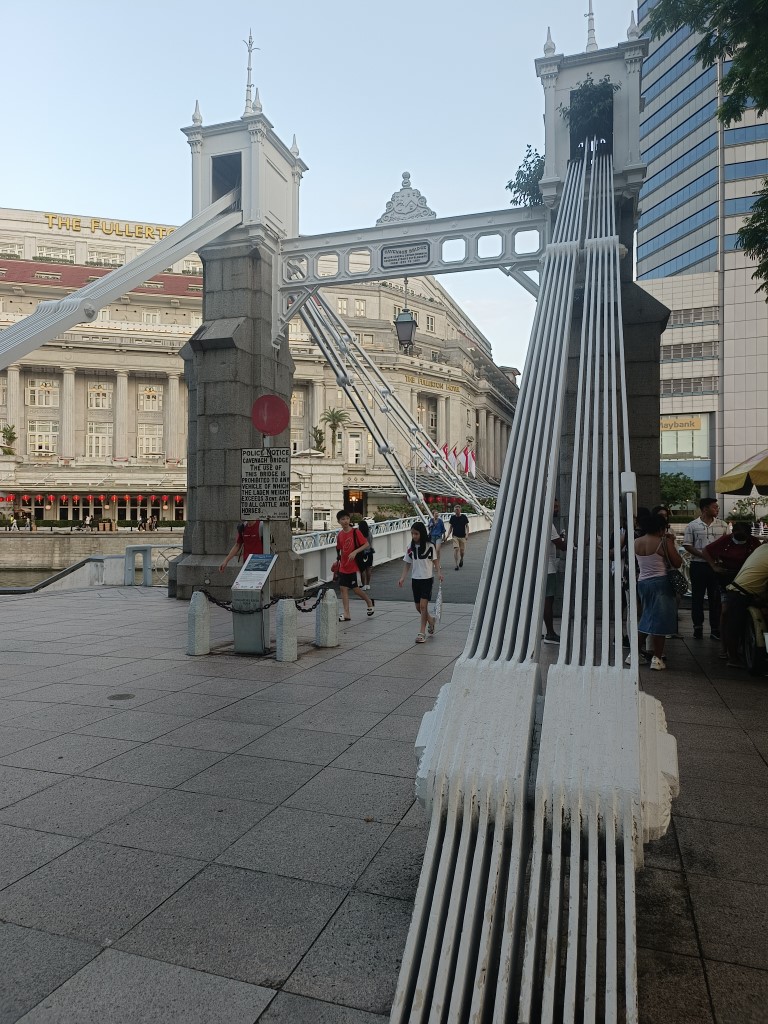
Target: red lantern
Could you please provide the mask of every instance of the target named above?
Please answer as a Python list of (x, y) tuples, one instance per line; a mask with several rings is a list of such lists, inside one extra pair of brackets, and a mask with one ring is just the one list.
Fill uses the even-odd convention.
[(183, 497), (179, 495), (175, 495), (175, 501), (176, 503), (180, 503), (183, 501)]
[(51, 494), (49, 494), (48, 497), (48, 501), (52, 504), (55, 499), (55, 495)]
[(151, 494), (150, 497), (150, 502), (154, 504), (156, 500), (156, 496), (155, 494)]
[(60, 501), (65, 504), (69, 501), (67, 495), (63, 494), (60, 498)]
[(30, 496), (25, 494), (25, 495), (22, 496), (22, 501), (23, 499), (24, 503), (28, 503), (30, 500)]
[(40, 494), (36, 494), (35, 499), (36, 503), (40, 504), (43, 500), (43, 496)]
[(125, 494), (124, 497), (124, 499), (126, 503), (130, 501), (130, 496), (129, 494)]
[(100, 494), (98, 497), (99, 500), (102, 504), (105, 500), (105, 496), (104, 494)]
[(143, 495), (139, 494), (138, 496), (137, 494), (137, 503), (141, 504), (145, 500)]
[(73, 495), (72, 498), (73, 503), (78, 503), (79, 505), (80, 499), (79, 495)]
[(93, 498), (93, 496), (94, 495), (90, 494), (86, 496), (89, 503), (92, 502)]
[(165, 495), (162, 495), (162, 501), (164, 504), (168, 502), (169, 497), (167, 494), (163, 494)]
[(15, 496), (14, 494), (10, 494), (6, 496), (6, 501), (14, 502), (15, 500)]

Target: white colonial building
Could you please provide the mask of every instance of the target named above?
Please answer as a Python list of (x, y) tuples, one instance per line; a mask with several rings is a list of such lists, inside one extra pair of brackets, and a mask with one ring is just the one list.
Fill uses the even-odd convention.
[[(80, 325), (0, 373), (0, 426), (11, 425), (16, 435), (13, 455), (0, 456), (0, 496), (14, 496), (7, 505), (32, 511), (37, 519), (80, 519), (89, 512), (98, 518), (133, 519), (154, 514), (161, 520), (185, 519), (188, 402), (179, 350), (202, 321), (202, 263), (194, 253), (102, 309), (93, 323)], [(517, 395), (516, 371), (495, 366), (489, 343), (434, 278), (410, 280), (406, 302), (419, 321), (413, 350), (401, 351), (391, 322), (406, 304), (402, 283), (357, 283), (329, 289), (325, 294), (390, 381), (396, 395), (439, 445), (475, 451), (479, 476), (499, 479)], [(291, 447), (296, 454), (316, 448), (314, 427), (324, 430), (325, 458), (300, 454), (294, 461), (292, 492), (294, 515), (310, 526), (321, 525), (340, 503), (367, 514), (383, 504), (405, 501), (401, 488), (300, 321), (289, 324), (289, 341), (296, 369), (291, 422)], [(172, 230), (173, 226), (45, 212), (0, 209), (0, 330), (31, 313), (40, 301), (60, 298), (120, 265)], [(342, 410), (348, 418), (332, 439), (321, 418), (328, 409)], [(410, 451), (398, 451), (405, 465), (412, 465)]]

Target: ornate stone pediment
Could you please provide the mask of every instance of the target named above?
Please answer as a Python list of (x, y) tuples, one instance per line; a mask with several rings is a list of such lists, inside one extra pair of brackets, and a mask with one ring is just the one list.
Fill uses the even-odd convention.
[(377, 225), (400, 222), (405, 222), (436, 218), (436, 213), (427, 206), (426, 198), (422, 196), (419, 190), (412, 188), (409, 172), (403, 172), (403, 177), (401, 189), (393, 194), (391, 200), (387, 202), (384, 214), (376, 221)]

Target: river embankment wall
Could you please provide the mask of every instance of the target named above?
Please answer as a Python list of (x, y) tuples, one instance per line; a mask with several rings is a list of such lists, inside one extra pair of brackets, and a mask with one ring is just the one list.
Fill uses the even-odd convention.
[(183, 540), (183, 529), (145, 532), (125, 530), (116, 533), (48, 532), (41, 530), (31, 533), (27, 531), (0, 532), (0, 569), (48, 569), (57, 570), (64, 569), (85, 558), (96, 555), (124, 555), (127, 545), (150, 544), (154, 547), (169, 545), (181, 547)]

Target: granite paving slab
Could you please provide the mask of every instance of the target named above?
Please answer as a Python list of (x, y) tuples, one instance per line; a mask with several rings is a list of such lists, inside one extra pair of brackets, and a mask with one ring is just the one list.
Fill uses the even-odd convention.
[(120, 711), (147, 704), (163, 696), (162, 690), (139, 687), (133, 683), (123, 683), (115, 688), (98, 685), (85, 686), (74, 682), (52, 683), (38, 687), (33, 691), (35, 700), (56, 704), (65, 703), (114, 708)]
[(303, 787), (285, 802), (288, 806), (328, 813), (397, 824), (413, 802), (413, 781), (385, 775), (341, 770), (329, 767), (323, 769)]
[(390, 834), (392, 826), (333, 815), (319, 814), (282, 807), (274, 810), (218, 857), (218, 862), (245, 868), (348, 888), (353, 884)]
[(409, 779), (415, 779), (417, 763), (413, 742), (403, 740), (365, 736), (360, 738), (346, 751), (338, 757), (334, 763), (335, 768), (366, 772), (379, 772), (387, 775), (398, 776)]
[(119, 708), (90, 707), (86, 705), (60, 703), (53, 705), (49, 703), (40, 703), (38, 709), (30, 711), (24, 718), (16, 719), (16, 724), (24, 728), (41, 729), (49, 731), (53, 734), (59, 734), (77, 729), (109, 718), (118, 713)]
[(56, 736), (56, 731), (23, 728), (15, 724), (12, 726), (0, 727), (0, 758), (12, 754)]
[(361, 893), (350, 894), (333, 919), (284, 986), (286, 991), (351, 1006), (374, 1013), (382, 1014), (388, 1012), (393, 998), (399, 966), (410, 920), (412, 908), (409, 902)]
[(145, 710), (155, 714), (166, 714), (180, 716), (190, 719), (201, 718), (221, 709), (233, 703), (235, 698), (196, 693), (195, 694), (186, 690), (164, 695), (153, 701)]
[(60, 783), (26, 798), (0, 811), (0, 821), (11, 825), (84, 838), (131, 811), (161, 795), (164, 791), (158, 788), (82, 777), (62, 778)]
[(638, 951), (638, 983), (641, 995), (639, 1002), (639, 1024), (715, 1024), (710, 1005), (702, 962), (697, 958), (641, 947)]
[(256, 694), (231, 704), (219, 711), (215, 712), (209, 717), (214, 720), (249, 723), (269, 728), (281, 725), (296, 718), (304, 712), (309, 709), (310, 705), (278, 701), (270, 701)]
[(344, 890), (309, 882), (215, 864), (210, 865), (115, 944), (117, 948), (231, 978), (269, 987), (279, 987), (305, 955), (342, 901)]
[(284, 760), (262, 758), (254, 756), (246, 756), (250, 747), (245, 747), (238, 753), (222, 760), (181, 784), (179, 788), (192, 792), (223, 796), (273, 805), (281, 803), (302, 786), (318, 772), (318, 766)]
[(694, 874), (688, 877), (688, 884), (703, 954), (706, 959), (724, 961), (764, 971), (768, 970), (768, 886)]
[(63, 777), (59, 774), (43, 772), (0, 765), (0, 809), (7, 806), (48, 787), (61, 782)]
[(0, 962), (3, 966), (0, 981), (0, 1024), (13, 1024), (29, 1010), (79, 970), (99, 953), (99, 946), (47, 934), (42, 931), (22, 927), (6, 922), (0, 922)]
[(245, 679), (231, 679), (227, 677), (212, 676), (198, 680), (194, 685), (185, 687), (185, 693), (197, 693), (239, 700), (252, 695), (272, 685), (272, 681), (266, 680), (257, 681)]
[(323, 704), (305, 711), (291, 720), (291, 725), (296, 728), (356, 736), (360, 736), (366, 733), (385, 717), (385, 713), (358, 710), (353, 708), (346, 708), (326, 709)]
[(225, 752), (171, 746), (149, 742), (133, 748), (127, 752), (102, 763), (81, 774), (87, 776), (123, 782), (173, 788), (226, 756)]
[(751, 882), (761, 879), (768, 879), (768, 831), (765, 820), (760, 828), (729, 824), (720, 822), (679, 817), (677, 821), (677, 830), (684, 867), (688, 873), (711, 875), (718, 878)]
[(109, 825), (93, 837), (96, 841), (211, 861), (225, 850), (270, 810), (270, 806), (246, 801), (175, 790), (163, 794)]
[[(78, 734), (82, 734), (144, 742), (157, 738), (180, 727), (190, 721), (191, 716), (154, 713), (148, 710), (137, 710), (114, 715), (77, 729)], [(147, 709), (153, 705), (146, 705)]]
[(741, 825), (761, 827), (765, 824), (766, 791), (765, 786), (760, 786), (685, 777), (684, 769), (681, 769), (681, 778), (685, 783), (674, 805), (675, 817), (690, 817)]
[(17, 700), (9, 698), (0, 698), (0, 724), (4, 725), (10, 721), (14, 721), (34, 711), (49, 707), (44, 702), (27, 700), (21, 699)]
[(357, 881), (356, 888), (360, 891), (407, 901), (412, 905), (414, 900), (422, 866), (427, 835), (426, 828), (422, 829), (404, 826), (402, 822), (391, 833)]
[(199, 750), (217, 750), (223, 753), (231, 753), (247, 745), (270, 730), (268, 725), (255, 725), (251, 722), (231, 722), (216, 718), (201, 718), (195, 722), (191, 722), (163, 735), (163, 743), (173, 747), (193, 747)]
[(274, 996), (271, 990), (114, 950), (105, 950), (23, 1018), (24, 1024), (75, 1021), (79, 1024), (135, 1024), (139, 1021), (163, 1024), (252, 1024)]
[(714, 780), (719, 782), (740, 784), (747, 781), (750, 785), (768, 787), (768, 750), (763, 759), (757, 749), (746, 753), (698, 749), (693, 751), (678, 747), (678, 755), (681, 783), (685, 782), (686, 790), (689, 780)]
[(708, 960), (704, 963), (717, 1024), (765, 1024), (768, 1004), (768, 971), (759, 971), (732, 964)]
[(0, 850), (3, 854), (0, 858), (0, 888), (4, 888), (75, 846), (80, 841), (75, 838), (33, 831), (0, 824)]
[(638, 904), (642, 904), (643, 914), (638, 916), (637, 941), (640, 946), (693, 957), (698, 956), (698, 946), (692, 910), (688, 897), (685, 881), (681, 875), (673, 872), (646, 867), (636, 875), (636, 897)]
[(199, 871), (203, 864), (197, 861), (93, 842), (84, 842), (0, 892), (0, 918), (20, 925), (101, 945), (109, 945), (166, 900)]
[(413, 747), (421, 724), (421, 720), (412, 716), (400, 715), (396, 711), (383, 719), (367, 733), (367, 737), (381, 739), (393, 739), (411, 743)]
[(76, 773), (92, 767), (132, 748), (136, 744), (131, 741), (88, 736), (69, 733), (41, 741), (33, 746), (3, 756), (1, 763), (12, 766), (64, 773)]
[(259, 1019), (258, 1024), (387, 1024), (389, 1016), (376, 1015), (355, 1009), (291, 994), (286, 992), (279, 992), (268, 1008)]
[(330, 763), (356, 741), (354, 736), (294, 728), (290, 725), (283, 725), (272, 730), (242, 749), (239, 753), (262, 758), (293, 761), (324, 766)]

